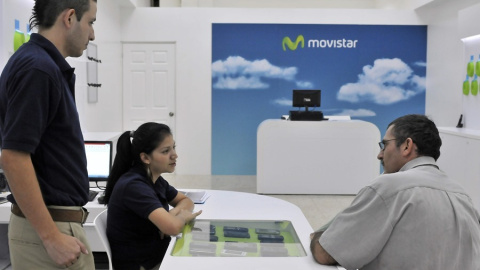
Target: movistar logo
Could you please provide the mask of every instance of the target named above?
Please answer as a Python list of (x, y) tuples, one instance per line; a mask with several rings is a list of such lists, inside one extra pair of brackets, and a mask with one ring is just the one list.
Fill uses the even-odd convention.
[(303, 35), (298, 35), (294, 43), (288, 36), (283, 38), (282, 43), (283, 50), (286, 51), (288, 46), (288, 49), (293, 51), (297, 49), (299, 44), (301, 45), (301, 48), (304, 48), (306, 42), (307, 43), (307, 48), (329, 49), (333, 49), (337, 48), (342, 49), (354, 49), (357, 47), (359, 40), (352, 40), (344, 38), (338, 39), (309, 39), (306, 41)]
[(304, 48), (305, 42), (303, 35), (299, 35), (299, 37), (298, 35), (295, 42), (294, 42), (287, 36), (283, 38), (282, 43), (283, 50), (286, 51), (286, 46), (292, 51), (297, 49), (299, 43), (301, 44), (301, 48)]

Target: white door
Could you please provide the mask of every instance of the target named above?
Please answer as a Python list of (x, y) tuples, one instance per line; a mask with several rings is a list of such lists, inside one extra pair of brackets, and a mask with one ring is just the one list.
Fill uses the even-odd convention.
[(124, 130), (135, 130), (137, 127), (146, 122), (155, 122), (167, 124), (175, 135), (175, 44), (169, 43), (125, 43), (123, 46), (123, 126)]

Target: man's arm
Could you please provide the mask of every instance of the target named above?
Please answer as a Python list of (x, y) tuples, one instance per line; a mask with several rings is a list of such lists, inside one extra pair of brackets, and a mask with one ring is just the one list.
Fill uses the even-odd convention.
[(314, 258), (317, 263), (325, 265), (334, 265), (338, 264), (334, 258), (320, 245), (319, 240), (324, 231), (318, 231), (311, 234), (311, 240), (310, 249)]
[(2, 149), (1, 161), (1, 165), (9, 184), (10, 189), (13, 194), (18, 205), (42, 241), (50, 257), (59, 265), (69, 265), (74, 262), (79, 257), (81, 253), (87, 254), (88, 252), (84, 244), (74, 237), (66, 235), (60, 232), (52, 219), (44, 202), (29, 153), (6, 149)]

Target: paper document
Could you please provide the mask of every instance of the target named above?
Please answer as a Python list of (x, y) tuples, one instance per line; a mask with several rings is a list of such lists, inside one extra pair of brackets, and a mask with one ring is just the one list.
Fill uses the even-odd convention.
[(205, 191), (188, 191), (190, 192), (183, 191), (179, 191), (181, 192), (189, 198), (196, 204), (203, 204), (209, 196), (207, 192)]

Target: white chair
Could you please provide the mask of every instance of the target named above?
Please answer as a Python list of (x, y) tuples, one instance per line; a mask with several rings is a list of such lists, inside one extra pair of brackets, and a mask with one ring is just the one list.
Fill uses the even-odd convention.
[(105, 252), (106, 251), (110, 270), (114, 270), (113, 269), (111, 258), (111, 250), (109, 242), (106, 234), (107, 220), (107, 209), (98, 214), (94, 220), (95, 228), (100, 238), (100, 240), (103, 244), (105, 248)]

